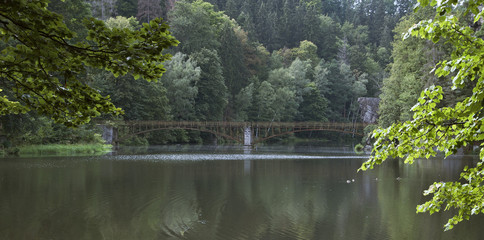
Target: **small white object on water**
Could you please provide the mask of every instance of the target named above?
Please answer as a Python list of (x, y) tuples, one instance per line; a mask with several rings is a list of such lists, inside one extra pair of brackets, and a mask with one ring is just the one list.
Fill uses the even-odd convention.
[(349, 180), (347, 180), (346, 183), (351, 183), (351, 181)]

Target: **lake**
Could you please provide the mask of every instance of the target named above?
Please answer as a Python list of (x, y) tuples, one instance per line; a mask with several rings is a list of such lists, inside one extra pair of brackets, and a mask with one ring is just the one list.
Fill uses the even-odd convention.
[(373, 240), (460, 239), (481, 239), (484, 234), (484, 217), (478, 216), (458, 225), (451, 231), (443, 232), (443, 226), (451, 215), (447, 213), (427, 214), (416, 214), (416, 206), (429, 199), (421, 194), (432, 182), (457, 180), (462, 168), (477, 161), (471, 156), (460, 156), (450, 159), (419, 160), (413, 165), (405, 165), (399, 160), (390, 160), (374, 170), (357, 173), (357, 169), (368, 157), (355, 155), (350, 147), (273, 146), (251, 149), (240, 146), (166, 146), (152, 148), (137, 154), (128, 154), (121, 151), (108, 156), (90, 157), (53, 157), (7, 158), (0, 159), (0, 239), (192, 239), (196, 240), (261, 239), (273, 240), (306, 239), (369, 239)]

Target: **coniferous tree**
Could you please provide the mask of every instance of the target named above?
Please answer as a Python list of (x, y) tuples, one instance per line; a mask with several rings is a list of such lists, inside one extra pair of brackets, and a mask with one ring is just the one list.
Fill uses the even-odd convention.
[(138, 10), (137, 8), (138, 0), (117, 0), (116, 3), (116, 11), (119, 16), (130, 17), (135, 17), (137, 14)]
[(237, 14), (239, 7), (240, 1), (234, 0), (227, 0), (225, 4), (224, 12), (230, 17), (233, 19), (234, 19), (238, 16)]
[(169, 23), (174, 36), (181, 42), (179, 47), (183, 53), (188, 54), (201, 50), (202, 48), (213, 49), (218, 49), (220, 44), (217, 38), (217, 33), (222, 22), (229, 20), (222, 14), (224, 13), (214, 11), (213, 6), (209, 3), (198, 0), (190, 3), (189, 1), (181, 0), (176, 2), (174, 9), (169, 14)]
[(117, 0), (90, 0), (91, 7), (93, 16), (98, 18), (102, 20), (105, 20), (111, 17), (115, 17), (117, 13)]
[(163, 14), (160, 0), (138, 0), (137, 14), (136, 16), (139, 22), (148, 22), (155, 18), (160, 17), (162, 17)]
[(89, 4), (82, 0), (67, 0), (63, 1), (59, 0), (53, 0), (48, 4), (48, 9), (63, 16), (63, 21), (69, 29), (73, 31), (77, 35), (70, 41), (75, 42), (80, 41), (86, 38), (88, 32), (86, 28), (83, 23), (83, 20), (87, 18), (92, 17), (91, 10)]
[(306, 86), (309, 90), (305, 92), (303, 96), (303, 100), (299, 106), (297, 120), (300, 121), (315, 121), (319, 122), (323, 121), (327, 121), (327, 115), (326, 110), (328, 103), (326, 99), (322, 96), (320, 92), (317, 88), (315, 83), (310, 83)]
[[(165, 88), (161, 82), (149, 82), (142, 80), (136, 80), (130, 75), (117, 77), (110, 73), (105, 71), (96, 70), (92, 70), (90, 76), (93, 81), (92, 85), (96, 86), (105, 95), (110, 95), (113, 103), (118, 107), (121, 107), (125, 112), (122, 119), (129, 120), (163, 120), (170, 119), (170, 107)], [(139, 22), (134, 18), (119, 17), (115, 18), (111, 18), (106, 21), (106, 25), (112, 29), (125, 29), (132, 30), (139, 27)], [(158, 106), (155, 108), (152, 106)]]
[(229, 22), (228, 21), (223, 23), (222, 28), (219, 34), (220, 47), (218, 51), (221, 61), (223, 70), (223, 74), (225, 78), (225, 84), (227, 87), (231, 96), (235, 96), (243, 87), (247, 86), (248, 74), (246, 67), (244, 64), (244, 56), (243, 47), (241, 42), (234, 32), (234, 28), (236, 28), (235, 23)]
[(223, 116), (226, 105), (228, 101), (227, 88), (225, 85), (222, 70), (220, 58), (216, 51), (203, 48), (202, 49), (190, 55), (190, 58), (194, 60), (201, 69), (200, 79), (197, 83), (198, 92), (195, 105), (198, 117), (199, 120), (212, 121), (218, 121), (223, 120)]

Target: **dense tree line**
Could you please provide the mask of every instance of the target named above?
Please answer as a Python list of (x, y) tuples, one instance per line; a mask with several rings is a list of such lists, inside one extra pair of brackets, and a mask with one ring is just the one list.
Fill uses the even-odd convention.
[[(109, 95), (113, 103), (124, 110), (123, 120), (272, 121), (358, 121), (357, 97), (377, 97), (388, 73), (386, 67), (391, 61), (393, 30), (399, 19), (409, 11), (412, 1), (396, 1), (374, 0), (361, 1), (271, 0), (212, 0), (208, 1), (172, 0), (67, 0), (62, 2), (55, 0), (49, 4), (49, 9), (64, 16), (64, 22), (80, 36), (86, 36), (86, 31), (80, 24), (80, 19), (91, 16), (105, 21), (108, 27), (115, 29), (139, 29), (142, 24), (157, 17), (164, 17), (170, 27), (170, 31), (181, 43), (176, 47), (166, 51), (174, 56), (165, 63), (166, 73), (159, 81), (146, 82), (131, 75), (117, 76), (103, 70), (89, 69), (85, 78), (91, 86), (100, 90), (103, 95)], [(151, 141), (161, 143), (169, 141), (200, 141), (200, 134), (189, 136), (184, 131), (174, 131), (170, 133), (151, 135)]]

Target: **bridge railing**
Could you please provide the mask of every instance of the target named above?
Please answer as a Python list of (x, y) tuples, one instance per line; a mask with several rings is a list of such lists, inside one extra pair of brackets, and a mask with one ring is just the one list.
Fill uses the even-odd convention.
[(210, 127), (231, 127), (229, 126), (238, 127), (242, 127), (247, 126), (248, 122), (234, 122), (212, 121), (127, 121), (123, 123), (125, 124), (119, 124), (122, 125), (132, 126), (135, 125), (147, 125), (151, 126), (170, 127), (199, 127), (203, 126)]
[(297, 132), (310, 131), (330, 131), (346, 133), (363, 136), (363, 129), (369, 124), (363, 123), (351, 123), (329, 122), (241, 122), (219, 121), (125, 121), (114, 123), (119, 128), (119, 135), (121, 139), (133, 135), (143, 134), (148, 132), (166, 129), (185, 129), (209, 132), (225, 138), (240, 142), (244, 141), (244, 136), (250, 131), (256, 142), (275, 137)]
[(324, 128), (343, 128), (350, 127), (354, 128), (361, 129), (367, 126), (367, 123), (351, 123), (329, 122), (243, 122), (221, 121), (127, 121), (123, 122), (119, 122), (118, 125), (128, 125), (126, 126), (141, 125), (174, 127), (178, 126), (183, 127), (190, 127), (188, 126), (197, 127), (205, 126), (210, 127), (243, 127), (247, 126), (270, 127), (311, 128), (311, 127)]

